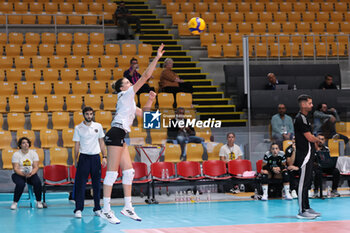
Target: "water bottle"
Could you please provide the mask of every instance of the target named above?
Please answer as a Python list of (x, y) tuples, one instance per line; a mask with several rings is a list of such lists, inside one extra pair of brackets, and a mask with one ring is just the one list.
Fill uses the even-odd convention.
[(296, 84), (293, 85), (293, 90), (297, 90)]
[(179, 201), (180, 203), (184, 202), (184, 198), (183, 193), (181, 190), (179, 196)]
[(191, 194), (190, 199), (191, 203), (194, 203), (195, 201), (195, 196), (193, 191), (191, 191)]
[(244, 184), (240, 184), (240, 187), (239, 185), (240, 192), (245, 192), (245, 185)]
[(169, 179), (169, 170), (167, 169), (165, 169), (165, 178), (168, 179)]
[(190, 191), (188, 191), (187, 190), (186, 201), (188, 204), (191, 200), (191, 195)]
[(165, 169), (162, 169), (161, 179), (164, 180), (166, 178), (165, 173)]
[(177, 190), (175, 193), (175, 202), (178, 203), (179, 201), (179, 195)]
[(195, 198), (195, 200), (197, 203), (200, 202), (200, 198), (199, 191), (197, 190)]
[(327, 191), (327, 198), (331, 198), (331, 190), (330, 186), (328, 186)]
[(212, 190), (208, 189), (207, 194), (207, 201), (209, 201), (210, 203), (211, 199), (211, 191)]

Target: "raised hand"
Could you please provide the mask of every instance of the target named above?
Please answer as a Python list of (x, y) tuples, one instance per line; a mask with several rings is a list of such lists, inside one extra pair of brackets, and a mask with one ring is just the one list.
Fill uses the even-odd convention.
[(159, 58), (163, 56), (161, 55), (163, 55), (165, 51), (163, 50), (164, 48), (164, 44), (162, 43), (158, 49), (157, 52), (157, 57)]
[(152, 91), (150, 91), (149, 94), (149, 99), (154, 100), (156, 96), (156, 93)]

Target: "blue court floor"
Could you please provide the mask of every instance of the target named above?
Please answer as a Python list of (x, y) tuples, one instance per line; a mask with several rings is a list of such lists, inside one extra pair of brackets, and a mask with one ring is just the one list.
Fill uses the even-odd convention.
[[(48, 209), (43, 209), (29, 208), (29, 203), (24, 202), (20, 204), (19, 209), (14, 211), (9, 209), (11, 202), (0, 202), (0, 225), (1, 233), (12, 233), (16, 232), (25, 233), (37, 233), (62, 232), (66, 233), (105, 232), (123, 232), (123, 230), (138, 229), (167, 228), (209, 226), (236, 225), (253, 224), (276, 223), (305, 222), (296, 218), (298, 207), (297, 200), (289, 201), (284, 200), (254, 201), (207, 202), (197, 203), (183, 203), (148, 205), (136, 205), (135, 209), (139, 216), (143, 218), (142, 222), (137, 222), (126, 217), (120, 214), (121, 206), (113, 206), (112, 208), (115, 212), (117, 217), (121, 220), (121, 224), (117, 225), (109, 224), (106, 220), (93, 216), (92, 207), (86, 207), (83, 212), (83, 219), (74, 219), (73, 214), (74, 204), (66, 200), (48, 200)], [(311, 221), (323, 221), (350, 220), (350, 197), (341, 197), (322, 200), (318, 199), (310, 200), (312, 208), (322, 213), (322, 217)]]

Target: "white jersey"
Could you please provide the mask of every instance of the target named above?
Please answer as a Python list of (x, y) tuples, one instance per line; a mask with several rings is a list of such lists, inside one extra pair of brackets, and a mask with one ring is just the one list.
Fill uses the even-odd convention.
[(130, 127), (132, 124), (135, 117), (136, 111), (135, 94), (133, 86), (131, 86), (127, 91), (123, 91), (118, 93), (118, 99), (116, 109), (116, 113), (114, 118), (111, 124), (112, 128), (119, 124), (123, 127), (122, 128), (128, 132), (132, 131), (131, 130)]
[(93, 122), (93, 120), (89, 126), (85, 124), (83, 122), (76, 126), (75, 127), (73, 137), (73, 141), (78, 142), (80, 142), (79, 152), (85, 154), (92, 155), (99, 154), (101, 151), (99, 141), (99, 139), (105, 137), (101, 123)]
[(28, 153), (25, 154), (24, 155), (20, 149), (19, 151), (15, 152), (12, 157), (12, 163), (18, 163), (21, 171), (26, 174), (28, 174), (32, 171), (33, 167), (33, 163), (36, 161), (39, 161), (39, 158), (37, 153), (33, 150), (29, 150)]
[(219, 152), (219, 156), (223, 156), (225, 159), (225, 161), (228, 161), (236, 159), (241, 156), (243, 156), (243, 154), (239, 146), (235, 144), (233, 145), (235, 146), (230, 147), (226, 144), (221, 147)]

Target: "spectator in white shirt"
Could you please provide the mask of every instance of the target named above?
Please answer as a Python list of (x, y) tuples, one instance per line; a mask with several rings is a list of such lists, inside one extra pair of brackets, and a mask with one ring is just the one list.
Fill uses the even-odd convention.
[(236, 159), (242, 159), (243, 155), (243, 154), (240, 148), (235, 142), (236, 137), (234, 133), (232, 132), (231, 132), (227, 134), (227, 144), (223, 145), (220, 149), (219, 155), (221, 160), (228, 162), (228, 161)]

